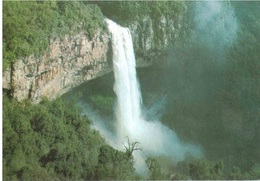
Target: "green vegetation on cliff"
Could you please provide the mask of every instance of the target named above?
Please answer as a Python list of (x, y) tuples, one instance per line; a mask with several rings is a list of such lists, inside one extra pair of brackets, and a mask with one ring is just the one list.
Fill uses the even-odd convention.
[(143, 58), (147, 61), (153, 60), (160, 59), (165, 56), (165, 50), (166, 46), (178, 39), (180, 39), (186, 35), (186, 26), (184, 21), (187, 11), (187, 2), (179, 1), (102, 1), (98, 2), (92, 2), (98, 5), (105, 16), (123, 26), (130, 27), (132, 34), (134, 48), (136, 57)]
[(105, 2), (99, 1), (101, 2), (93, 2), (96, 4), (100, 7), (104, 15), (121, 24), (126, 26), (134, 22), (135, 21), (141, 20), (148, 16), (154, 19), (159, 18), (161, 18), (162, 15), (167, 16), (171, 16), (171, 18), (175, 18), (176, 17), (180, 14), (185, 13), (186, 7), (185, 2), (177, 1), (155, 1), (151, 2), (147, 1), (119, 1), (115, 2), (111, 1), (103, 1)]
[(114, 149), (106, 144), (97, 131), (90, 128), (90, 120), (86, 117), (79, 116), (79, 110), (73, 104), (59, 100), (53, 101), (44, 100), (37, 105), (33, 105), (27, 101), (19, 102), (11, 98), (11, 100), (4, 96), (3, 101), (3, 172), (4, 180), (69, 180), (118, 179), (123, 180), (136, 179), (133, 166), (133, 157), (125, 152)]
[(3, 1), (3, 69), (9, 67), (11, 63), (21, 58), (32, 55), (40, 55), (47, 50), (50, 39), (62, 38), (66, 35), (74, 34), (83, 31), (91, 38), (94, 35), (98, 28), (104, 29), (103, 14), (108, 17), (123, 25), (129, 25), (131, 22), (142, 19), (148, 15), (154, 19), (159, 20), (162, 15), (173, 18), (174, 17), (185, 12), (186, 7), (184, 2), (174, 1), (148, 2), (149, 1), (137, 2), (133, 1), (125, 2), (112, 2), (64, 1)]
[(99, 28), (103, 26), (103, 20), (101, 10), (95, 5), (87, 3), (89, 2), (77, 1), (72, 2), (68, 1), (3, 1), (3, 68), (8, 67), (14, 61), (25, 56), (34, 55), (38, 55), (47, 49), (50, 39), (61, 38), (67, 35), (77, 33), (83, 31), (91, 38)]

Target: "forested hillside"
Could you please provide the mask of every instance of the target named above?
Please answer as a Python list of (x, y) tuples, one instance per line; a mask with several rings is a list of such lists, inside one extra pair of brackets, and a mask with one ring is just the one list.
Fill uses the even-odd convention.
[(97, 4), (100, 7), (103, 14), (111, 19), (116, 22), (117, 22), (122, 25), (127, 26), (134, 22), (135, 21), (141, 20), (145, 17), (147, 16), (151, 17), (155, 19), (161, 18), (161, 16), (168, 16), (172, 18), (177, 18), (179, 14), (184, 14), (187, 9), (185, 2), (177, 1), (157, 1), (153, 2), (145, 1), (121, 1), (117, 2), (109, 1), (99, 1), (101, 2), (96, 1), (98, 2), (93, 2), (93, 4)]
[(90, 4), (86, 1), (74, 1), (76, 2), (69, 1), (63, 2), (65, 1), (3, 1), (3, 67), (5, 68), (11, 64), (14, 61), (20, 58), (31, 55), (39, 55), (44, 52), (47, 48), (51, 39), (62, 38), (66, 35), (71, 34), (75, 34), (83, 31), (91, 38), (97, 30), (99, 28), (103, 29), (103, 18), (99, 7), (95, 5)]
[(134, 161), (132, 155), (126, 152), (130, 150), (121, 151), (117, 150), (106, 144), (104, 138), (101, 137), (98, 131), (91, 129), (91, 121), (86, 117), (80, 116), (79, 111), (73, 103), (65, 102), (59, 99), (52, 102), (44, 100), (36, 106), (27, 101), (19, 102), (15, 100), (11, 100), (4, 96), (3, 101), (3, 174), (4, 180), (81, 180), (118, 179), (122, 180), (137, 179), (133, 165)]

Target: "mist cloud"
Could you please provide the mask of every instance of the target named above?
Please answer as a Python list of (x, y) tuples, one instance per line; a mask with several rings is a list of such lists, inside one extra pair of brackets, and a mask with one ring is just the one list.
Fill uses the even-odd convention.
[(194, 40), (204, 44), (212, 51), (222, 55), (225, 52), (226, 48), (231, 46), (234, 41), (236, 40), (238, 27), (238, 23), (237, 23), (233, 7), (230, 4), (230, 2), (221, 1), (209, 1), (205, 2), (196, 2), (195, 7), (194, 25), (194, 29), (192, 37)]

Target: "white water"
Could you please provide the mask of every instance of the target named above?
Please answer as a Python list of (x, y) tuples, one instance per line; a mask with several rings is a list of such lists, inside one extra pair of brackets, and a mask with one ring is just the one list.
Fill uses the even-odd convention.
[(126, 144), (127, 136), (131, 142), (139, 141), (142, 151), (135, 151), (134, 155), (135, 157), (137, 171), (142, 172), (145, 166), (145, 159), (149, 156), (163, 156), (167, 157), (176, 163), (177, 161), (184, 160), (186, 155), (200, 156), (201, 152), (199, 147), (189, 144), (184, 143), (179, 139), (174, 131), (161, 124), (159, 120), (155, 120), (152, 117), (144, 119), (141, 108), (142, 103), (142, 99), (141, 95), (135, 67), (136, 66), (134, 53), (131, 35), (129, 30), (116, 24), (116, 23), (110, 20), (106, 19), (107, 24), (112, 37), (113, 61), (114, 74), (115, 78), (114, 90), (117, 96), (117, 100), (115, 110), (117, 121), (117, 136), (119, 145), (123, 146), (122, 142)]
[(116, 115), (118, 123), (118, 135), (121, 139), (125, 139), (125, 136), (130, 136), (132, 131), (133, 131), (138, 123), (139, 118), (141, 114), (141, 110), (140, 106), (141, 101), (141, 97), (139, 89), (139, 85), (136, 76), (135, 64), (135, 60), (132, 42), (130, 31), (126, 28), (120, 27), (115, 23), (109, 20), (107, 20), (112, 37), (113, 59), (113, 66), (115, 79), (114, 90), (117, 96), (117, 102)]

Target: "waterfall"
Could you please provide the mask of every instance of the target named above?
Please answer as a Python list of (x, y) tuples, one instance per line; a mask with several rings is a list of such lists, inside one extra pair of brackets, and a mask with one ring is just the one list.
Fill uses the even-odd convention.
[(136, 65), (132, 41), (131, 35), (129, 29), (120, 26), (110, 20), (106, 19), (107, 24), (112, 37), (113, 61), (114, 75), (115, 78), (114, 91), (116, 93), (117, 99), (115, 111), (117, 122), (117, 137), (121, 143), (127, 140), (127, 136), (131, 142), (139, 141), (142, 151), (137, 151), (134, 153), (135, 159), (140, 159), (135, 161), (141, 168), (145, 163), (144, 161), (147, 156), (163, 156), (168, 157), (176, 163), (176, 161), (184, 160), (186, 155), (198, 156), (201, 155), (201, 151), (199, 147), (189, 144), (181, 142), (174, 131), (161, 124), (159, 120), (153, 120), (153, 118), (149, 118), (149, 120), (145, 120), (142, 114), (141, 108), (142, 100), (136, 70)]
[(141, 101), (141, 97), (139, 89), (139, 86), (136, 74), (135, 63), (135, 59), (133, 47), (131, 35), (129, 29), (118, 26), (117, 24), (110, 20), (107, 20), (112, 36), (113, 60), (114, 77), (115, 77), (114, 91), (117, 96), (117, 101), (116, 116), (118, 123), (118, 136), (123, 137), (129, 136), (131, 130), (128, 129), (134, 129), (135, 125), (137, 125), (141, 113), (140, 109)]

